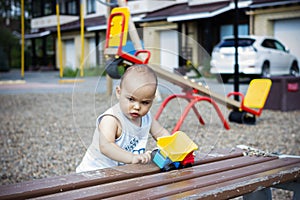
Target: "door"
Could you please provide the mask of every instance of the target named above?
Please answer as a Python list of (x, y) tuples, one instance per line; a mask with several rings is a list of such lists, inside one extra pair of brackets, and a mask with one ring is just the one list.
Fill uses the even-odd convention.
[(272, 75), (279, 74), (280, 72), (280, 66), (282, 65), (281, 56), (282, 58), (281, 51), (277, 50), (275, 42), (275, 40), (271, 39), (266, 39), (262, 42), (262, 46), (266, 48), (266, 52), (265, 52), (267, 60), (271, 61), (270, 62), (270, 72)]
[(168, 71), (173, 72), (175, 68), (178, 68), (179, 62), (178, 55), (179, 57), (178, 36), (178, 32), (173, 30), (168, 30), (166, 31), (161, 31), (160, 34), (160, 61), (161, 59), (160, 63), (162, 68)]
[(285, 46), (278, 41), (274, 41), (275, 46), (277, 51), (278, 51), (278, 57), (279, 61), (278, 72), (280, 74), (287, 74), (289, 72), (289, 68), (290, 68), (292, 62), (288, 52), (286, 50)]
[(277, 20), (274, 23), (274, 36), (278, 39), (286, 46), (287, 46), (291, 53), (297, 57), (298, 59), (298, 63), (300, 63), (300, 44), (299, 40), (300, 30), (300, 18), (295, 18), (291, 19)]
[(96, 67), (96, 53), (95, 42), (95, 38), (91, 38), (88, 40), (89, 46), (88, 60), (86, 62), (85, 60), (85, 65), (88, 65), (84, 67)]
[(70, 40), (65, 40), (64, 45), (65, 43), (65, 66), (63, 67), (67, 67), (70, 68), (74, 70), (76, 69), (76, 62), (75, 49), (74, 40), (72, 39)]

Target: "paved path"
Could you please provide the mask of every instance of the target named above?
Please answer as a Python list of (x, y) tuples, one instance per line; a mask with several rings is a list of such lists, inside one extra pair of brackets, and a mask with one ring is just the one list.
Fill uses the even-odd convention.
[[(24, 79), (21, 79), (20, 71), (16, 70), (11, 70), (10, 72), (0, 73), (0, 94), (7, 94), (30, 93), (61, 93), (84, 92), (98, 92), (102, 93), (106, 92), (106, 77), (87, 77), (65, 78), (60, 79), (58, 71), (49, 71), (25, 72)], [(74, 80), (67, 83), (60, 83), (61, 80)], [(117, 80), (113, 82), (117, 85)]]
[[(10, 94), (33, 93), (68, 93), (79, 92), (102, 93), (106, 93), (107, 88), (106, 83), (106, 77), (79, 77), (72, 79), (75, 82), (65, 83), (60, 83), (60, 80), (70, 80), (69, 78), (65, 78), (61, 79), (59, 76), (59, 71), (45, 71), (25, 72), (24, 79), (21, 79), (21, 74), (19, 70), (11, 70), (8, 72), (0, 72), (0, 94)], [(233, 83), (225, 84), (219, 84), (216, 80), (212, 79), (204, 79), (202, 78), (195, 81), (201, 81), (205, 85), (206, 85), (214, 92), (224, 95), (233, 90)], [(181, 88), (174, 85), (164, 80), (159, 79), (159, 89), (160, 93), (165, 94), (181, 93)], [(240, 91), (245, 93), (248, 86), (247, 82), (240, 85)], [(113, 80), (113, 89), (117, 85), (119, 80)]]

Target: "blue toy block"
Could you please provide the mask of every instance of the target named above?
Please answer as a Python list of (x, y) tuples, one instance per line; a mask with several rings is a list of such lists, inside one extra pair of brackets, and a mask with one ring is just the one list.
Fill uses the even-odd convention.
[(168, 158), (166, 158), (162, 155), (161, 155), (160, 151), (157, 151), (157, 152), (154, 157), (153, 160), (153, 161), (160, 169), (165, 168), (163, 167), (169, 164), (173, 162)]
[(179, 162), (173, 162), (173, 164), (176, 168), (177, 170), (179, 168), (181, 163)]

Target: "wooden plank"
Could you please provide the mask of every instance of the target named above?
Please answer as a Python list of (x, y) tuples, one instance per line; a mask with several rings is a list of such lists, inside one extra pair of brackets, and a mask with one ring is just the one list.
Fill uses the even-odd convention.
[(292, 182), (300, 178), (300, 164), (298, 163), (296, 164), (282, 167), (277, 169), (264, 172), (233, 180), (220, 183), (185, 192), (162, 198), (163, 200), (174, 199), (186, 199), (186, 197), (193, 197), (193, 199), (203, 199), (201, 200), (210, 199), (217, 199), (219, 200), (232, 198), (253, 192), (264, 188), (273, 187), (279, 184), (288, 182)]
[(179, 183), (179, 182), (221, 172), (240, 168), (241, 167), (249, 166), (254, 164), (266, 162), (272, 160), (277, 159), (277, 157), (238, 157), (236, 158), (228, 159), (196, 166), (190, 168), (186, 168), (181, 170), (176, 170), (164, 173), (158, 173), (146, 176), (105, 184), (95, 186), (66, 192), (42, 197), (37, 199), (72, 199), (76, 198), (93, 199), (100, 199), (123, 194), (140, 190), (155, 188), (159, 186), (167, 185), (171, 183)]
[(6, 185), (0, 186), (0, 199), (21, 199), (49, 194), (62, 192), (63, 191), (72, 190), (84, 187), (105, 183), (127, 179), (134, 177), (142, 176), (159, 172), (159, 168), (152, 164), (147, 165), (135, 165), (134, 169), (127, 165), (113, 168), (109, 168), (88, 172), (67, 175), (29, 181), (23, 182), (17, 184), (11, 185)]
[[(196, 178), (188, 179), (176, 183), (171, 182), (168, 184), (160, 186), (142, 190), (108, 198), (109, 199), (133, 199), (137, 197), (140, 199), (159, 199), (164, 197), (181, 193), (216, 184), (241, 178), (246, 178), (252, 175), (264, 172), (271, 176), (275, 173), (282, 173), (285, 171), (279, 171), (283, 166), (285, 170), (290, 168), (294, 168), (294, 164), (298, 164), (297, 165), (296, 171), (299, 171), (300, 163), (299, 159), (286, 158), (288, 159), (279, 159), (273, 160), (266, 162), (252, 165), (230, 170), (225, 171), (218, 173), (211, 174), (204, 176), (200, 176)], [(202, 170), (200, 165), (196, 170)], [(260, 177), (264, 179), (268, 177)]]
[(222, 160), (234, 158), (243, 156), (243, 152), (245, 151), (239, 148), (235, 148), (233, 149), (215, 149), (208, 152), (202, 151), (195, 151), (195, 160), (194, 165), (198, 165), (207, 163), (214, 162)]
[[(111, 168), (104, 169), (88, 172), (54, 177), (23, 182), (11, 185), (6, 185), (0, 186), (0, 199), (17, 199), (33, 197), (62, 192), (63, 191), (73, 190), (85, 187), (127, 179), (156, 173), (160, 172), (159, 168), (153, 164), (141, 165), (137, 164), (135, 165), (128, 165)], [(237, 148), (237, 149), (233, 151), (230, 149), (216, 149), (208, 153), (202, 152), (196, 152), (195, 164), (202, 164), (225, 159), (238, 157), (243, 155), (242, 150)]]
[(207, 96), (220, 103), (232, 108), (240, 108), (241, 104), (240, 102), (226, 96), (225, 96), (215, 93), (209, 89), (189, 79), (185, 79), (183, 76), (173, 73), (171, 73), (159, 67), (149, 64), (149, 65), (156, 73), (159, 77), (185, 89), (196, 89), (198, 90), (200, 94)]

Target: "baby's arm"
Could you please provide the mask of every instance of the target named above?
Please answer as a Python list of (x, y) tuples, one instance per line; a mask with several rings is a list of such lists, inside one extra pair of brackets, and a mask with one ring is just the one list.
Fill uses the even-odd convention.
[(154, 138), (155, 139), (159, 138), (157, 137), (165, 136), (169, 136), (170, 134), (165, 128), (161, 126), (159, 122), (157, 120), (153, 119), (152, 122), (151, 129), (150, 131), (152, 135)]
[(121, 134), (121, 128), (118, 121), (115, 117), (111, 116), (106, 116), (104, 117), (103, 117), (98, 127), (99, 128), (100, 138), (100, 145), (99, 147), (101, 152), (105, 155), (113, 160), (124, 163), (128, 164), (133, 163), (131, 164), (142, 163), (148, 163), (151, 159), (150, 151), (143, 154), (134, 154), (123, 149), (118, 146), (115, 142), (116, 138), (118, 138)]

